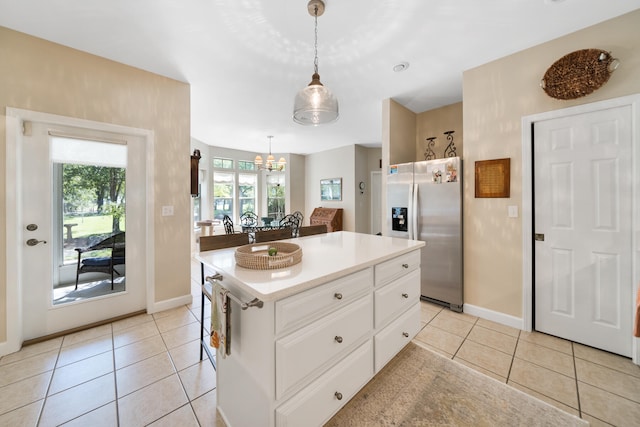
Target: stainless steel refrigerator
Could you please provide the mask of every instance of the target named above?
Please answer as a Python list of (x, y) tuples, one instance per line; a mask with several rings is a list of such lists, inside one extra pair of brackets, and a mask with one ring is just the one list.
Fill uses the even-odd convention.
[(462, 220), (462, 160), (458, 157), (442, 159), (393, 165), (389, 169), (387, 179), (387, 207), (388, 217), (385, 234), (390, 236), (425, 241), (427, 245), (422, 248), (421, 271), (421, 298), (449, 307), (455, 311), (461, 312), (463, 307)]

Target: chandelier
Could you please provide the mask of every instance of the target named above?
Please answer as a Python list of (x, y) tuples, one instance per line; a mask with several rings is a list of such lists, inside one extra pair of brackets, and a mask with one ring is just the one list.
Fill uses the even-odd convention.
[(317, 37), (318, 33), (317, 18), (323, 14), (325, 7), (323, 0), (310, 0), (307, 5), (308, 11), (315, 18), (314, 71), (311, 81), (308, 86), (299, 91), (295, 98), (293, 116), (293, 120), (297, 123), (304, 125), (311, 125), (315, 126), (333, 122), (337, 120), (339, 115), (338, 108), (338, 102), (336, 98), (320, 81), (320, 77), (318, 73)]
[(282, 171), (286, 163), (285, 157), (280, 157), (280, 159), (276, 162), (274, 157), (271, 152), (271, 141), (274, 136), (266, 136), (269, 140), (269, 152), (265, 163), (263, 160), (262, 156), (258, 155), (254, 158), (254, 163), (259, 170), (278, 171)]

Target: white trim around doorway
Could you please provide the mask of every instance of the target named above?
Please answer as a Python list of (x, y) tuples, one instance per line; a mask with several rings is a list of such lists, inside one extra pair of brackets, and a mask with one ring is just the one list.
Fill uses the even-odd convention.
[[(533, 142), (532, 127), (535, 122), (591, 112), (611, 108), (623, 106), (631, 106), (632, 116), (632, 154), (633, 158), (632, 167), (633, 180), (632, 225), (633, 229), (632, 242), (632, 263), (633, 297), (629, 304), (633, 305), (633, 313), (635, 313), (635, 296), (640, 285), (640, 147), (640, 94), (626, 96), (532, 115), (523, 117), (521, 122), (522, 134), (522, 244), (523, 264), (522, 268), (523, 296), (522, 306), (523, 310), (523, 329), (530, 332), (533, 327), (533, 229), (532, 185), (533, 181), (532, 158), (532, 148)], [(633, 340), (632, 359), (635, 364), (640, 364), (640, 339), (629, 337)]]
[(19, 138), (23, 131), (24, 122), (43, 122), (58, 125), (137, 136), (144, 140), (146, 156), (145, 161), (146, 173), (145, 184), (146, 209), (145, 213), (146, 231), (146, 240), (143, 247), (146, 252), (145, 276), (146, 302), (147, 313), (158, 311), (155, 306), (154, 269), (155, 252), (154, 247), (154, 192), (153, 179), (155, 160), (154, 154), (155, 136), (154, 131), (57, 115), (7, 107), (6, 112), (6, 226), (6, 322), (7, 336), (5, 342), (0, 342), (0, 355), (8, 354), (19, 350), (23, 341), (22, 285), (20, 272), (21, 258), (19, 249), (21, 244), (19, 231), (21, 214), (20, 209), (20, 176), (21, 152), (18, 148)]

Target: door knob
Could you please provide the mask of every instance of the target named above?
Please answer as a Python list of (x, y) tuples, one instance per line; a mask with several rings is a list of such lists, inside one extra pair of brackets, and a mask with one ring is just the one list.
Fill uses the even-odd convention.
[(40, 243), (42, 243), (46, 244), (47, 242), (43, 240), (40, 240), (34, 239), (33, 238), (28, 240), (27, 239), (26, 244), (29, 246), (35, 246)]

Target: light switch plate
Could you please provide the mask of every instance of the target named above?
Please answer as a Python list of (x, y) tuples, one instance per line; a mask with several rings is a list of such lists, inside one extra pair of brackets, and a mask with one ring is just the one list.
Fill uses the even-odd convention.
[(518, 207), (516, 206), (508, 206), (508, 217), (513, 218), (517, 218), (518, 216)]
[(162, 206), (162, 216), (173, 216), (174, 214), (174, 207), (172, 206)]

